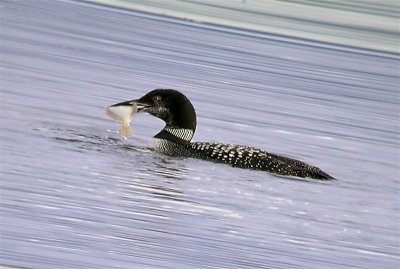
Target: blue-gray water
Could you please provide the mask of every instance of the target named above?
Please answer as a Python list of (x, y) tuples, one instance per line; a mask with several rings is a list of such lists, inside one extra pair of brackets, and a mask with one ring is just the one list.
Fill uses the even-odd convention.
[[(126, 12), (66, 1), (20, 1), (1, 2), (1, 239), (0, 265), (30, 268), (344, 268), (399, 268), (399, 68), (397, 55), (332, 46), (131, 12)], [(304, 160), (321, 168), (339, 180), (327, 183), (295, 180), (193, 159), (180, 159), (161, 155), (148, 150), (152, 137), (164, 124), (150, 115), (139, 115), (134, 121), (135, 136), (123, 141), (117, 132), (119, 126), (104, 115), (104, 107), (113, 103), (139, 97), (153, 88), (176, 88), (188, 96), (197, 110), (198, 124), (195, 140), (245, 144)]]

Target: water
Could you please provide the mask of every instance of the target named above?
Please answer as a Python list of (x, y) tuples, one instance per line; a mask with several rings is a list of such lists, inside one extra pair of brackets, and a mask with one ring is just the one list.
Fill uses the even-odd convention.
[[(6, 1), (1, 4), (1, 248), (0, 259), (3, 266), (36, 268), (399, 268), (399, 68), (397, 55), (332, 46), (131, 12), (126, 12), (66, 1)], [(104, 107), (117, 102), (140, 97), (148, 91), (159, 87), (179, 89), (189, 97), (197, 111), (199, 125), (194, 140), (224, 142), (249, 145), (300, 159), (318, 166), (339, 180), (327, 183), (295, 180), (193, 159), (172, 158), (155, 153), (149, 149), (151, 138), (164, 124), (150, 115), (139, 115), (134, 121), (135, 136), (124, 141), (118, 134), (119, 126), (104, 115)]]

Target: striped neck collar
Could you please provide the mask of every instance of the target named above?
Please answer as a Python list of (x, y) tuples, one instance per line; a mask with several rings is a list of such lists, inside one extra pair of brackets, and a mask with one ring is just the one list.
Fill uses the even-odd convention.
[(185, 144), (190, 143), (191, 140), (194, 135), (194, 130), (188, 129), (182, 129), (168, 128), (164, 128), (163, 130), (153, 137), (160, 139), (168, 140), (179, 144)]

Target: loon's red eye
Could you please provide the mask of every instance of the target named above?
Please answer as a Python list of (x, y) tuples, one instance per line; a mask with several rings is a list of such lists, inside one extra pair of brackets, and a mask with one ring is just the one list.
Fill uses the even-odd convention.
[(156, 104), (160, 104), (161, 100), (161, 96), (156, 96), (153, 98), (153, 102)]

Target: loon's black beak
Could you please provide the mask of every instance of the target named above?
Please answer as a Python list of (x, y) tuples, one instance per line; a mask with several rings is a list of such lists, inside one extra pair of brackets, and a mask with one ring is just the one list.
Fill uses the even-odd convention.
[(145, 112), (145, 109), (152, 106), (150, 105), (152, 104), (147, 104), (142, 102), (141, 103), (139, 99), (137, 100), (133, 100), (122, 102), (115, 104), (111, 105), (111, 107), (126, 106), (131, 106), (135, 104), (136, 103), (138, 109), (138, 113), (141, 112)]

